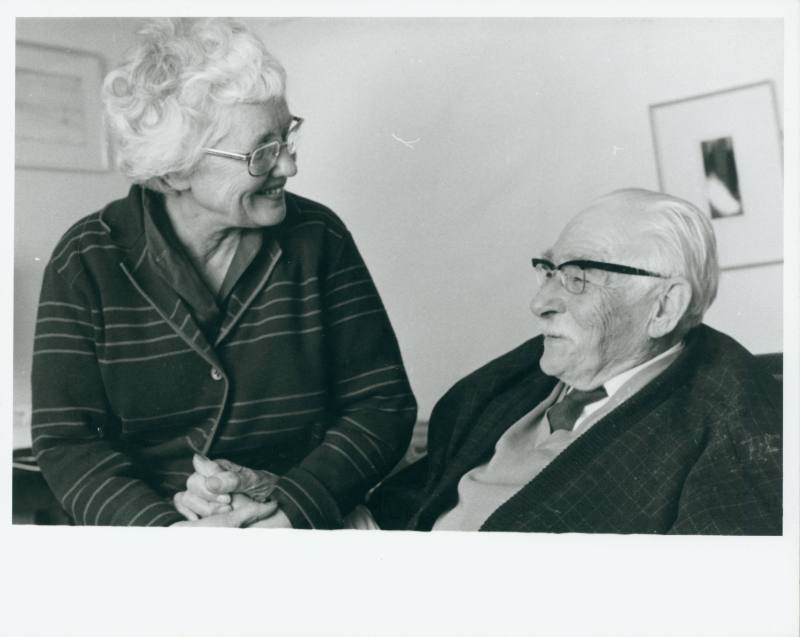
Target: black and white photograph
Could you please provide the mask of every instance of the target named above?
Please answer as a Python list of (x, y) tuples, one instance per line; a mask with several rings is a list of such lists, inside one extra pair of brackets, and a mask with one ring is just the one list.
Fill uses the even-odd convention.
[(16, 590), (0, 627), (8, 635), (642, 635), (791, 635), (798, 627), (798, 303), (797, 94), (796, 3), (776, 1), (765, 14), (678, 15), (612, 10), (580, 15), (533, 2), (537, 10), (390, 11), (386, 16), (348, 3), (317, 16), (310, 5), (243, 6), (144, 10), (140, 16), (17, 10), (9, 15), (9, 210), (9, 316), (7, 554)]

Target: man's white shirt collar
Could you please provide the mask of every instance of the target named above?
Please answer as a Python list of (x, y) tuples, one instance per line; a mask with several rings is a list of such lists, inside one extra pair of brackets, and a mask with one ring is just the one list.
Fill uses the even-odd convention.
[(658, 355), (632, 368), (625, 371), (610, 379), (603, 384), (603, 388), (606, 390), (607, 396), (597, 401), (586, 406), (576, 421), (572, 431), (577, 431), (590, 415), (604, 407), (613, 396), (629, 381), (635, 376), (664, 358), (677, 356), (677, 355), (683, 347), (683, 342), (681, 341)]
[(615, 394), (625, 383), (638, 373), (647, 367), (666, 357), (678, 352), (683, 346), (683, 342), (680, 341), (667, 350), (637, 366), (623, 372), (605, 382), (603, 386), (606, 391), (609, 398)]

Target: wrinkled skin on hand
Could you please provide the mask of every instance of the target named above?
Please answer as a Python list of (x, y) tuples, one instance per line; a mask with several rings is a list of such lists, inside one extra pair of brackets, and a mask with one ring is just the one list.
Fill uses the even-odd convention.
[(199, 474), (198, 465), (207, 471), (214, 471), (207, 465), (215, 464), (223, 470), (207, 474), (205, 481), (205, 487), (210, 493), (220, 495), (231, 493), (242, 493), (259, 502), (264, 502), (269, 499), (278, 479), (277, 475), (265, 470), (253, 470), (224, 459), (213, 461), (195, 455), (195, 469)]
[(175, 494), (173, 500), (175, 507), (188, 520), (177, 524), (185, 526), (256, 526), (270, 528), (292, 528), (288, 518), (269, 497), (277, 481), (277, 476), (267, 471), (253, 470), (224, 459), (214, 461), (196, 454), (193, 458), (194, 473), (187, 479), (187, 490)]
[[(241, 494), (234, 494), (231, 503), (227, 511), (200, 518), (196, 516), (172, 525), (175, 526), (227, 527), (245, 527), (256, 523), (261, 520), (268, 519), (275, 516), (278, 506), (276, 502), (272, 501), (265, 503), (257, 502)], [(182, 514), (187, 515), (179, 508), (176, 502), (176, 507)]]

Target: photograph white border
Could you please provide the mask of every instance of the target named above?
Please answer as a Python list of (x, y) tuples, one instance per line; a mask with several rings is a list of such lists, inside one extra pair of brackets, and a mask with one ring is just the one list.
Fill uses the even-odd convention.
[[(677, 635), (798, 635), (798, 403), (798, 330), (788, 328), (784, 334), (787, 388), (784, 537), (777, 538), (653, 537), (596, 537), (507, 534), (433, 534), (271, 531), (269, 537), (220, 529), (180, 535), (157, 529), (11, 527), (10, 487), (0, 495), (6, 519), (3, 525), (5, 609), (0, 615), (0, 633), (46, 635), (236, 634), (247, 635), (468, 635), (487, 634), (564, 636)], [(800, 196), (798, 189), (798, 30), (800, 9), (794, 0), (761, 0), (757, 2), (616, 2), (607, 0), (597, 3), (529, 3), (539, 15), (594, 14), (626, 16), (783, 16), (786, 37), (785, 87), (786, 137), (784, 325), (799, 324), (797, 243)], [(12, 0), (6, 7), (6, 51), (13, 52), (13, 15), (108, 15), (108, 5), (84, 0), (65, 6), (50, 0)], [(272, 16), (370, 14), (364, 3), (338, 1), (333, 5), (302, 1), (258, 5)], [(145, 2), (124, 6), (129, 15), (213, 15), (220, 8), (208, 2), (177, 8), (174, 2)], [(451, 15), (499, 13), (514, 15), (533, 11), (509, 3), (461, 3), (448, 10)], [(413, 1), (400, 4), (388, 0), (381, 10), (396, 16), (445, 11), (438, 4)], [(14, 194), (11, 126), (0, 130), (6, 141), (2, 162), (10, 202)], [(5, 271), (6, 325), (11, 326), (13, 250), (7, 250)], [(12, 330), (7, 330), (4, 405), (10, 414)], [(225, 6), (229, 15), (252, 15), (254, 8), (237, 0)], [(754, 604), (757, 591), (769, 591), (769, 604)], [(5, 216), (6, 236), (13, 237), (13, 216)], [(12, 84), (13, 63), (5, 66), (6, 85)], [(10, 449), (11, 427), (0, 437)], [(5, 118), (13, 124), (9, 106)]]

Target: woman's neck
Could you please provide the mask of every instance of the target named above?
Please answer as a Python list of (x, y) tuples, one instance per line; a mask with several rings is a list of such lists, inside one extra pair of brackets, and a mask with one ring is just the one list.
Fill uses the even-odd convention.
[(166, 195), (165, 200), (165, 207), (172, 226), (178, 239), (186, 251), (193, 265), (214, 294), (218, 293), (238, 246), (242, 229), (224, 225), (206, 210), (187, 205), (187, 200), (179, 195)]

